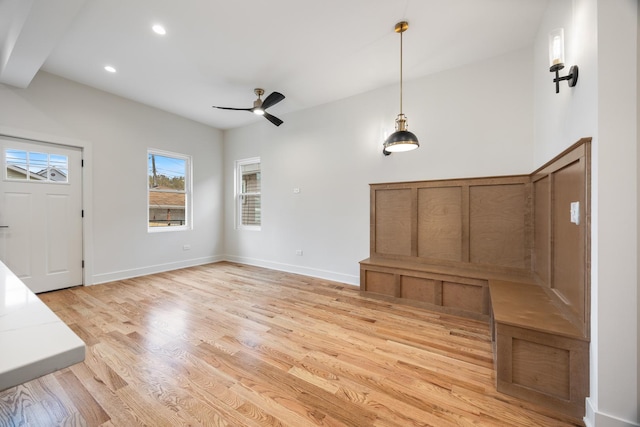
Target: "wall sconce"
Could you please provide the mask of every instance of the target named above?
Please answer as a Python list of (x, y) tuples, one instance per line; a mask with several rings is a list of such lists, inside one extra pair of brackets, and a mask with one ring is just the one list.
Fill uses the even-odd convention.
[(559, 75), (559, 71), (563, 69), (565, 60), (564, 57), (564, 32), (563, 28), (559, 28), (550, 32), (549, 37), (549, 52), (550, 72), (555, 72), (555, 77), (553, 80), (556, 86), (556, 93), (559, 93), (559, 82), (567, 79), (569, 87), (573, 87), (576, 85), (578, 78), (578, 66), (576, 65), (571, 66), (568, 75), (561, 77)]

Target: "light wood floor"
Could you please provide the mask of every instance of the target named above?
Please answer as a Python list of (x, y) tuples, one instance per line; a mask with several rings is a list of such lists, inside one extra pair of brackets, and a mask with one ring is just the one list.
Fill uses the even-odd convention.
[(354, 286), (225, 262), (111, 283), (39, 295), (88, 344), (85, 362), (0, 393), (0, 426), (76, 426), (182, 426), (424, 426), (561, 426), (574, 425), (555, 414), (495, 391), (489, 328), (487, 324), (361, 296)]

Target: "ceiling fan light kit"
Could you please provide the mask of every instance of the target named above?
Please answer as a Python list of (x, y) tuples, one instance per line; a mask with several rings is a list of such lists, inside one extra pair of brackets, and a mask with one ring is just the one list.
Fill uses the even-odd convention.
[(248, 111), (264, 117), (276, 126), (280, 126), (283, 122), (282, 120), (266, 112), (266, 109), (282, 101), (286, 97), (278, 92), (273, 92), (262, 101), (261, 97), (264, 93), (264, 89), (255, 87), (254, 92), (258, 98), (253, 103), (253, 107), (249, 108), (241, 108), (229, 107), (213, 106), (213, 108), (238, 111)]
[(260, 97), (264, 94), (264, 90), (260, 88), (256, 88), (255, 90), (254, 88), (254, 92), (258, 97), (259, 98), (255, 100), (253, 104), (253, 110), (252, 112), (257, 115), (264, 115), (265, 111), (262, 107), (263, 102)]
[(414, 150), (420, 146), (416, 135), (407, 130), (407, 119), (402, 110), (402, 92), (403, 88), (402, 57), (403, 50), (402, 35), (408, 28), (408, 22), (402, 21), (395, 25), (395, 32), (400, 34), (400, 114), (396, 117), (395, 126), (396, 131), (389, 136), (385, 141), (383, 145), (383, 154), (387, 156), (394, 152), (401, 152)]

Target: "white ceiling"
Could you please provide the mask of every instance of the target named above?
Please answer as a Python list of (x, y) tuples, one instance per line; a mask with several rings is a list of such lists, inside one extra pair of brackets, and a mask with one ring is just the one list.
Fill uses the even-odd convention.
[[(397, 21), (408, 20), (410, 28), (404, 35), (404, 79), (408, 80), (526, 47), (531, 45), (547, 5), (547, 0), (255, 0), (0, 0), (0, 83), (26, 88), (39, 69), (222, 129), (228, 129), (264, 119), (246, 112), (214, 110), (211, 106), (251, 107), (255, 96), (252, 89), (262, 86), (267, 94), (277, 90), (287, 97), (268, 111), (276, 116), (326, 103), (399, 82), (400, 36), (393, 31)], [(168, 33), (159, 37), (150, 28), (155, 23), (164, 25)], [(107, 73), (103, 67), (108, 64), (118, 69), (116, 74)]]

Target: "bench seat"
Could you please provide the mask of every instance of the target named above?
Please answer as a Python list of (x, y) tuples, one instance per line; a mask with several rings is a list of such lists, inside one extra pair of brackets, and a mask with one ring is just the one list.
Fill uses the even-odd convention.
[(490, 280), (489, 285), (492, 311), (491, 324), (496, 372), (496, 385), (498, 391), (534, 402), (546, 407), (562, 412), (579, 420), (584, 416), (585, 402), (589, 387), (588, 379), (589, 361), (589, 340), (575, 322), (563, 303), (550, 291), (539, 285), (498, 280)]

